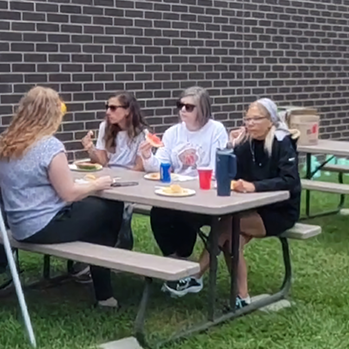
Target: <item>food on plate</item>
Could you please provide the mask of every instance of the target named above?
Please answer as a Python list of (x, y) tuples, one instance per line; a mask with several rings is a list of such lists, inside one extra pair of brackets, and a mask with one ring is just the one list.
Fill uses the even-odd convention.
[(75, 162), (76, 167), (80, 169), (87, 170), (97, 170), (101, 169), (102, 166), (101, 165), (96, 163), (92, 163), (91, 161), (79, 161)]
[(89, 181), (93, 181), (97, 179), (97, 177), (91, 174), (87, 174), (85, 177), (85, 180)]
[(160, 138), (153, 134), (148, 131), (146, 131), (146, 139), (152, 146), (157, 148), (161, 147), (165, 146), (164, 145)]
[(185, 192), (185, 188), (184, 190), (180, 185), (176, 184), (173, 184), (168, 187), (164, 187), (163, 190), (165, 193), (172, 194), (181, 194)]
[(231, 183), (231, 190), (235, 190), (235, 185), (236, 187), (237, 181), (236, 180), (232, 180)]
[(160, 173), (151, 173), (147, 176), (151, 179), (156, 180), (160, 180)]

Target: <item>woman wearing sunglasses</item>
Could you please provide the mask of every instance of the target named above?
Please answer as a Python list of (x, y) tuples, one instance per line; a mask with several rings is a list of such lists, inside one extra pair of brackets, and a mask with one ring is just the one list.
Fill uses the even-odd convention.
[(82, 141), (84, 148), (88, 153), (92, 161), (100, 164), (104, 166), (119, 166), (134, 170), (143, 171), (143, 165), (142, 161), (138, 154), (139, 146), (141, 142), (145, 139), (144, 131), (146, 124), (142, 116), (139, 104), (136, 99), (131, 93), (124, 91), (120, 91), (110, 98), (106, 105), (106, 119), (100, 124), (97, 142), (95, 147), (92, 140), (93, 132), (89, 131)]
[[(287, 126), (279, 117), (275, 103), (269, 99), (263, 98), (251, 104), (244, 119), (245, 127), (231, 132), (230, 137), (235, 150), (238, 166), (237, 180), (233, 190), (244, 193), (283, 190), (289, 190), (290, 198), (283, 202), (259, 208), (242, 215), (240, 221), (240, 241), (238, 273), (238, 295), (235, 307), (240, 308), (250, 303), (247, 279), (247, 267), (243, 252), (244, 246), (254, 238), (262, 238), (268, 236), (277, 236), (293, 226), (299, 220), (301, 188), (298, 170), (298, 163), (296, 149), (296, 142), (299, 132), (288, 130)], [(224, 217), (221, 224), (225, 224), (219, 243), (224, 252), (229, 268), (231, 261), (230, 255), (231, 217)], [(169, 284), (171, 293), (179, 296), (183, 296), (191, 291), (189, 280), (182, 280)], [(195, 277), (200, 278), (209, 267), (209, 254), (205, 250), (200, 261), (201, 273)]]
[[(139, 155), (139, 144), (145, 140), (144, 131), (146, 124), (142, 116), (140, 107), (136, 99), (131, 92), (124, 91), (119, 91), (109, 99), (105, 106), (106, 110), (106, 119), (100, 124), (97, 142), (95, 147), (92, 138), (94, 133), (90, 130), (82, 140), (83, 147), (88, 153), (91, 160), (104, 166), (115, 167), (122, 167), (137, 171), (144, 171), (143, 162)], [(131, 228), (131, 222), (133, 211), (133, 206), (125, 202), (124, 219), (117, 246), (121, 248), (132, 249), (133, 244), (133, 240)], [(75, 277), (78, 282), (87, 283), (91, 281), (88, 266), (82, 263), (75, 263), (70, 269), (70, 273)]]
[[(162, 139), (164, 147), (158, 149), (154, 156), (151, 150), (152, 146), (147, 142), (141, 143), (140, 150), (143, 161), (144, 167), (147, 172), (158, 172), (162, 163), (170, 163), (173, 171), (179, 174), (198, 176), (197, 168), (204, 167), (215, 169), (216, 148), (225, 148), (229, 137), (223, 124), (211, 119), (211, 109), (210, 98), (206, 90), (200, 87), (191, 87), (184, 91), (178, 100), (177, 106), (179, 110), (180, 122), (166, 130)], [(163, 254), (176, 258), (186, 258), (191, 255), (195, 244), (198, 230), (207, 221), (204, 216), (180, 211), (176, 211), (154, 207), (151, 211), (151, 226), (156, 240)], [(192, 279), (192, 289), (199, 291), (202, 287), (202, 279)]]

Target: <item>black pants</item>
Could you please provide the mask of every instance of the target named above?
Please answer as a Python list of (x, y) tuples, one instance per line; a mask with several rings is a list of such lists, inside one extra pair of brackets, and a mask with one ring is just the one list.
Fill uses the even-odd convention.
[(178, 211), (153, 207), (150, 214), (151, 222), (151, 227), (155, 238), (164, 256), (175, 254), (180, 257), (187, 258), (192, 254), (196, 241), (198, 230), (204, 225), (209, 224), (209, 217), (206, 216), (188, 212)]
[[(111, 247), (115, 246), (122, 221), (124, 203), (102, 199), (94, 197), (89, 197), (66, 207), (57, 214), (45, 228), (23, 241), (27, 243), (46, 244), (51, 244), (78, 241), (78, 240)], [(96, 298), (98, 300), (105, 300), (112, 297), (112, 290), (110, 270), (105, 268), (91, 265), (91, 274), (94, 286)]]
[(4, 247), (3, 245), (0, 245), (0, 273), (4, 272), (6, 269), (8, 263), (7, 258)]

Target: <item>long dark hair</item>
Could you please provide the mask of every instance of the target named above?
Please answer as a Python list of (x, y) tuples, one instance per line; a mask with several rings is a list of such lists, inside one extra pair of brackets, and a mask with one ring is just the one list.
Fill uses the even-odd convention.
[[(129, 92), (125, 91), (119, 91), (114, 94), (109, 98), (117, 98), (119, 102), (125, 109), (129, 109), (129, 115), (126, 116), (126, 129), (128, 136), (131, 141), (141, 133), (148, 126), (143, 117), (141, 111), (139, 104), (133, 94)], [(109, 152), (115, 153), (116, 147), (116, 138), (118, 133), (122, 130), (118, 124), (111, 124), (107, 117), (106, 122), (106, 129), (104, 137), (106, 148)]]

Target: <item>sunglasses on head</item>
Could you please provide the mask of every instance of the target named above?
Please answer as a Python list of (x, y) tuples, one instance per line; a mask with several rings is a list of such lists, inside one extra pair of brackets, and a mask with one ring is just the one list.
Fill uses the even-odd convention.
[(117, 110), (119, 108), (127, 109), (126, 108), (125, 106), (119, 106), (106, 104), (105, 107), (106, 111), (109, 109), (113, 112)]
[(196, 106), (191, 104), (183, 103), (179, 101), (177, 103), (177, 108), (180, 110), (182, 110), (184, 106), (185, 107), (185, 111), (188, 112), (192, 112)]

